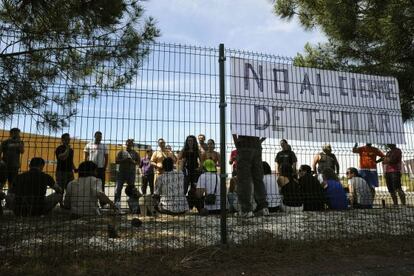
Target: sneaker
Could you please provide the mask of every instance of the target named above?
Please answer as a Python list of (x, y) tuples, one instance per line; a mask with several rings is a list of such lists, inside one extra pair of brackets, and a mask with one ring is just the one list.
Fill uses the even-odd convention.
[(265, 207), (266, 208), (262, 208), (262, 209), (255, 212), (255, 216), (268, 216), (269, 214), (269, 209)]
[(251, 211), (245, 212), (239, 211), (241, 212), (236, 213), (236, 216), (242, 218), (253, 218), (254, 216), (253, 212)]

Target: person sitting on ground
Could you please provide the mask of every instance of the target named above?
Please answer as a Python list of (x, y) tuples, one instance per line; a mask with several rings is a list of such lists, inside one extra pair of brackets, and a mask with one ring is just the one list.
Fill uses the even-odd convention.
[(312, 171), (310, 166), (306, 165), (301, 165), (298, 172), (299, 178), (299, 182), (301, 186), (303, 191), (304, 211), (317, 211), (324, 210), (326, 201), (323, 188), (317, 178), (312, 175)]
[[(201, 174), (198, 180), (197, 185), (197, 189), (202, 189), (204, 196), (201, 201), (201, 206), (203, 207), (200, 211), (201, 214), (220, 214), (220, 178), (217, 174), (216, 165), (213, 160), (208, 159), (204, 161), (203, 166), (205, 173)], [(210, 194), (215, 194), (215, 202), (208, 202), (208, 198), (206, 201), (206, 197)]]
[(333, 169), (325, 168), (322, 172), (323, 178), (323, 182), (322, 184), (325, 191), (325, 195), (328, 203), (329, 208), (335, 210), (343, 210), (347, 209), (348, 204), (346, 194), (344, 189), (339, 181), (339, 180)]
[[(6, 199), (8, 204), (11, 208), (16, 216), (38, 216), (48, 214), (62, 199), (62, 190), (55, 182), (51, 176), (43, 172), (45, 161), (39, 157), (33, 157), (29, 164), (29, 171), (18, 175), (11, 190), (9, 192)], [(50, 187), (56, 192), (46, 196), (47, 188)]]
[(98, 167), (93, 161), (83, 161), (78, 168), (79, 178), (69, 182), (64, 200), (64, 208), (69, 209), (72, 215), (82, 216), (87, 215), (100, 215), (101, 211), (98, 204), (98, 200), (103, 205), (109, 204), (113, 210), (118, 211), (118, 209), (115, 205), (105, 194), (102, 189), (101, 179), (97, 178), (97, 171)]
[(293, 169), (291, 164), (287, 163), (282, 163), (280, 167), (280, 174), (277, 180), (278, 186), (280, 187), (280, 191), (283, 197), (283, 207), (284, 211), (289, 212), (298, 212), (303, 211), (303, 200), (302, 189), (299, 183), (293, 176)]
[(168, 157), (162, 161), (162, 166), (164, 173), (159, 176), (156, 181), (155, 186), (154, 197), (158, 200), (158, 204), (156, 206), (157, 211), (161, 213), (176, 215), (177, 214), (182, 214), (189, 210), (187, 199), (184, 193), (184, 176), (182, 172), (173, 171), (174, 161), (172, 158)]
[(269, 212), (275, 212), (279, 210), (280, 210), (281, 202), (281, 196), (279, 193), (279, 188), (276, 182), (276, 177), (272, 174), (270, 165), (265, 161), (263, 161), (263, 170), (264, 174), (263, 181), (265, 185), (266, 188), (268, 205)]
[(350, 198), (350, 202), (353, 208), (364, 209), (368, 209), (372, 208), (374, 196), (373, 195), (373, 189), (359, 174), (357, 169), (353, 167), (347, 169), (346, 173), (346, 177), (348, 178)]
[(128, 185), (125, 189), (125, 193), (127, 196), (128, 197), (127, 202), (130, 213), (135, 214), (140, 214), (140, 212), (139, 199), (142, 195), (135, 186), (136, 185)]

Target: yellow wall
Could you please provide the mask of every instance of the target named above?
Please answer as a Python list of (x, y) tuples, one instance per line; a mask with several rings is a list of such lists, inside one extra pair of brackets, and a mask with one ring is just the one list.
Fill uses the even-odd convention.
[[(21, 132), (21, 138), (25, 146), (25, 151), (21, 158), (21, 171), (27, 171), (30, 160), (34, 157), (41, 157), (46, 161), (46, 165), (44, 171), (53, 176), (56, 169), (56, 163), (55, 150), (61, 143), (60, 137), (54, 137)], [(71, 145), (74, 150), (74, 163), (76, 167), (84, 160), (84, 154), (83, 150), (88, 141), (71, 138)], [(123, 148), (122, 145), (108, 144), (109, 154), (109, 164), (114, 163), (117, 152)], [(0, 130), (0, 141), (3, 141), (9, 138), (9, 130)], [(145, 149), (137, 148), (135, 150), (139, 153), (142, 158), (145, 154)], [(107, 182), (110, 178), (109, 166), (108, 165), (107, 176)]]

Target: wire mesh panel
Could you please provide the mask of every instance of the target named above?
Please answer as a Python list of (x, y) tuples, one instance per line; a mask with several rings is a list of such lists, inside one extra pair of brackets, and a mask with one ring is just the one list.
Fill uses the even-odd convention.
[[(254, 180), (256, 167), (250, 165), (251, 174), (242, 173), (240, 181), (236, 167), (232, 182), (236, 184), (248, 176), (252, 184), (251, 197), (253, 208), (260, 208), (261, 191), (257, 186), (266, 186), (269, 216), (257, 216), (246, 220), (232, 215), (228, 219), (229, 239), (237, 243), (248, 242), (263, 238), (308, 240), (313, 239), (355, 238), (361, 236), (371, 236), (395, 234), (409, 234), (413, 223), (411, 162), (413, 150), (411, 141), (412, 122), (402, 124), (398, 96), (398, 85), (394, 78), (362, 75), (294, 66), (294, 59), (229, 49), (226, 53), (227, 61), (227, 101), (230, 105), (228, 127), (236, 137), (254, 136), (267, 138), (255, 152), (261, 152), (264, 172), (263, 183)], [(229, 159), (232, 163), (240, 150), (248, 151), (256, 147), (239, 141), (240, 147), (236, 148), (230, 136), (228, 142)], [(244, 215), (250, 216), (248, 206)], [(241, 192), (236, 189), (235, 198)]]
[[(398, 111), (390, 103), (372, 111), (371, 89), (384, 99), (385, 83), (382, 78), (370, 83), (365, 82), (367, 101), (359, 103), (354, 99), (343, 108), (338, 100), (314, 101), (311, 96), (332, 91), (353, 96), (352, 75), (345, 73), (349, 85), (314, 71), (315, 79), (305, 77), (304, 68), (293, 72), (297, 75), (292, 81), (284, 75), (293, 65), (293, 59), (226, 49), (225, 94), (227, 121), (220, 121), (219, 49), (160, 43), (142, 46), (142, 61), (138, 61), (138, 71), (126, 84), (116, 89), (103, 85), (102, 78), (109, 78), (118, 70), (129, 71), (128, 66), (106, 63), (90, 79), (78, 81), (63, 76), (46, 88), (45, 96), (56, 99), (70, 94), (71, 88), (83, 91), (81, 100), (72, 108), (76, 110), (63, 128), (56, 131), (37, 124), (42, 118), (40, 113), (30, 113), (23, 108), (1, 121), (2, 158), (6, 161), (3, 195), (2, 210), (0, 237), (1, 251), (9, 255), (61, 255), (100, 251), (113, 252), (145, 251), (216, 245), (223, 241), (239, 244), (265, 238), (276, 239), (313, 239), (344, 238), (385, 234), (400, 235), (412, 233), (413, 226), (412, 168), (413, 158), (412, 123), (407, 123), (399, 130)], [(392, 143), (384, 133), (390, 130), (408, 143), (400, 145), (404, 162), (402, 173), (402, 187), (405, 192), (406, 207), (393, 208), (393, 199), (387, 189), (382, 163), (377, 164), (378, 186), (375, 190), (358, 188), (347, 172), (350, 167), (360, 168), (358, 148), (371, 141), (357, 139), (364, 130), (362, 120), (358, 128), (351, 125), (356, 115), (347, 113), (352, 103), (366, 119), (375, 113), (375, 121), (366, 122), (371, 129), (370, 138), (381, 132), (382, 143), (376, 146), (385, 154), (383, 143)], [(259, 194), (258, 188), (251, 187), (251, 210), (243, 210), (239, 197), (243, 192), (239, 185), (240, 148), (236, 148), (231, 134), (246, 135), (242, 128), (253, 126), (263, 132), (255, 136), (268, 137), (262, 144), (260, 171), (266, 193), (265, 201)], [(327, 160), (324, 154), (328, 142), (336, 158), (337, 164), (330, 179), (321, 178), (320, 165)], [(359, 210), (352, 200), (367, 190), (370, 208)], [(250, 113), (233, 113), (235, 104), (256, 108), (260, 116), (252, 118)], [(335, 204), (327, 194), (330, 189), (341, 193), (343, 208), (334, 208)], [(328, 107), (334, 108), (333, 118), (316, 118), (311, 108), (329, 113)], [(226, 213), (220, 213), (222, 184), (226, 187)], [(235, 60), (249, 60), (251, 65), (235, 71)], [(294, 163), (286, 173), (282, 168), (282, 160), (289, 159)], [(50, 104), (37, 108), (60, 112), (60, 107)], [(245, 85), (251, 86), (251, 94), (237, 94), (236, 88), (245, 90)], [(226, 147), (225, 162), (221, 162), (219, 144)], [(276, 91), (285, 98), (276, 100), (268, 91)], [(220, 124), (224, 125), (227, 137), (220, 139)], [(240, 128), (235, 127), (235, 115), (243, 118)], [(306, 172), (305, 164), (309, 165), (309, 176), (306, 181), (301, 174)], [(286, 189), (288, 182), (298, 184), (298, 188)], [(229, 173), (224, 184), (221, 173), (225, 169)], [(228, 239), (221, 239), (222, 229), (227, 229)], [(285, 94), (289, 90), (304, 96), (300, 99), (292, 94)], [(2, 39), (16, 40), (16, 33)], [(240, 77), (237, 72), (248, 73), (248, 78)], [(8, 131), (15, 128), (20, 130), (18, 135)], [(289, 110), (289, 121), (282, 116)], [(99, 43), (84, 46), (99, 48)], [(17, 51), (19, 46), (17, 41), (12, 47)], [(266, 72), (272, 72), (271, 79), (267, 79)], [(269, 65), (278, 65), (275, 72)], [(322, 120), (330, 123), (329, 130)], [(320, 179), (313, 178), (314, 170)], [(277, 133), (282, 129), (286, 130), (285, 134)], [(339, 123), (341, 134), (336, 133)], [(397, 188), (395, 195), (402, 197)], [(10, 166), (13, 157), (16, 165)], [(349, 142), (349, 135), (356, 138)], [(347, 182), (354, 183), (350, 189)], [(331, 179), (335, 184), (326, 184)]]

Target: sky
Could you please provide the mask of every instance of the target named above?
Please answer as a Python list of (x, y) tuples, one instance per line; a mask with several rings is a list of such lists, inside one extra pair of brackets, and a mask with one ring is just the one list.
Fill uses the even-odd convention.
[(149, 0), (144, 3), (147, 15), (155, 18), (163, 36), (158, 41), (163, 42), (183, 44), (198, 46), (215, 47), (222, 43), (228, 48), (292, 57), (302, 50), (306, 42), (317, 43), (325, 40), (324, 35), (317, 30), (306, 32), (299, 25), (296, 20), (288, 21), (280, 19), (273, 12), (271, 0), (172, 0), (168, 1), (162, 0)]

